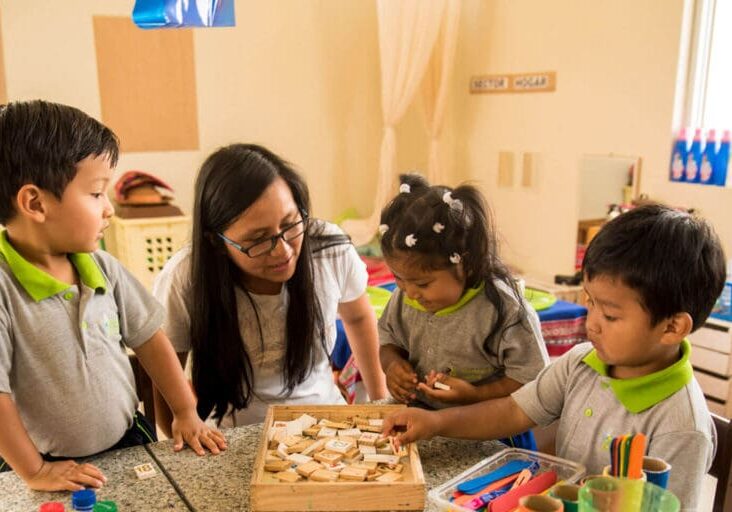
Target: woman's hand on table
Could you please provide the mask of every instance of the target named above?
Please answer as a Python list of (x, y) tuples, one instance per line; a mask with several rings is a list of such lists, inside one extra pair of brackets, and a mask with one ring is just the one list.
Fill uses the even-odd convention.
[[(476, 386), (462, 379), (449, 376), (443, 373), (432, 370), (425, 376), (425, 382), (419, 383), (417, 389), (422, 392), (425, 396), (433, 400), (449, 404), (470, 404), (478, 401)], [(436, 382), (446, 385), (450, 389), (439, 389), (434, 386)]]
[(226, 450), (227, 444), (224, 435), (218, 430), (210, 427), (201, 420), (194, 409), (180, 414), (175, 414), (172, 424), (172, 431), (174, 443), (174, 451), (181, 451), (185, 442), (197, 455), (204, 455), (207, 448), (212, 454), (219, 454), (221, 450)]
[(38, 472), (26, 481), (29, 488), (40, 491), (75, 491), (90, 487), (97, 488), (102, 487), (107, 480), (101, 471), (95, 466), (89, 463), (79, 464), (72, 460), (50, 462), (44, 461)]

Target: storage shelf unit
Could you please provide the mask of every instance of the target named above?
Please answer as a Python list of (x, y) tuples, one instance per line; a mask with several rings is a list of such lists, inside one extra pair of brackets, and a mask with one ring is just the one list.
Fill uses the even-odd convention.
[(728, 418), (732, 417), (732, 323), (717, 319), (709, 318), (705, 325), (689, 336), (692, 347), (691, 361), (694, 368), (694, 373), (705, 395), (710, 411)]

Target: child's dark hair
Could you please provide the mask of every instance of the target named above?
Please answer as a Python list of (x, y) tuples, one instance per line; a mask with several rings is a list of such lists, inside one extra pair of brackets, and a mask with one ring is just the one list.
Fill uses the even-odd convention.
[[(191, 319), (192, 365), (193, 384), (197, 395), (199, 416), (206, 419), (212, 410), (215, 418), (222, 418), (231, 405), (235, 410), (247, 407), (253, 395), (254, 383), (252, 364), (240, 333), (235, 292), (240, 270), (229, 258), (223, 242), (216, 234), (225, 231), (278, 177), (286, 182), (300, 211), (306, 216), (310, 210), (308, 188), (301, 176), (285, 161), (267, 149), (254, 144), (234, 144), (219, 149), (206, 159), (196, 180), (193, 222), (191, 264), (191, 286), (188, 307)], [(311, 219), (309, 228), (303, 236), (301, 250), (293, 277), (285, 283), (290, 296), (285, 327), (286, 351), (282, 370), (287, 394), (307, 378), (316, 362), (318, 349), (326, 350), (324, 337), (325, 329), (323, 317), (314, 289), (313, 253), (324, 248), (351, 242), (348, 237), (322, 235), (322, 222)], [(244, 290), (255, 312), (259, 321), (257, 309), (248, 292)], [(259, 324), (260, 344), (264, 342)]]
[(521, 310), (524, 306), (516, 284), (507, 268), (499, 258), (497, 238), (490, 213), (480, 192), (473, 186), (464, 184), (454, 189), (444, 186), (432, 186), (419, 174), (405, 174), (400, 176), (400, 193), (381, 211), (381, 248), (384, 256), (389, 257), (408, 255), (411, 264), (426, 271), (434, 270), (455, 269), (457, 263), (461, 263), (466, 279), (466, 289), (476, 287), (484, 281), (486, 295), (497, 311), (498, 319), (488, 339), (498, 332), (515, 324), (515, 319), (507, 320), (505, 309), (494, 280), (501, 280), (511, 289), (518, 300)]
[(112, 131), (101, 123), (74, 107), (38, 100), (23, 102), (14, 102), (0, 106), (0, 224), (5, 224), (15, 216), (15, 197), (22, 186), (32, 184), (52, 193), (60, 199), (67, 185), (76, 175), (78, 163), (89, 156), (108, 155), (111, 167), (116, 166), (118, 155), (118, 139)]
[(693, 331), (702, 325), (710, 313), (724, 285), (726, 272), (724, 255), (718, 236), (707, 222), (696, 216), (658, 204), (650, 204), (637, 207), (617, 217), (605, 225), (589, 244), (583, 262), (583, 276), (590, 281), (599, 275), (617, 278), (640, 295), (643, 307), (649, 312), (652, 325), (677, 313), (686, 312), (693, 318)]

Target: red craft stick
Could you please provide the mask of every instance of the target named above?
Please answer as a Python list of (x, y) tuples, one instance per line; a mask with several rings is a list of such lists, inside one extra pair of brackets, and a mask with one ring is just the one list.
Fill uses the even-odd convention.
[(490, 502), (488, 510), (491, 512), (509, 512), (518, 507), (520, 498), (528, 495), (539, 494), (546, 490), (556, 483), (557, 475), (555, 471), (547, 471), (537, 476), (526, 483), (512, 490)]

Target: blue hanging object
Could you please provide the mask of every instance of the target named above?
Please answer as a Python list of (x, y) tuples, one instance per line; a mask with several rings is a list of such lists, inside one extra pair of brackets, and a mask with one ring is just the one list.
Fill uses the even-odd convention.
[(718, 186), (724, 186), (730, 179), (728, 175), (730, 168), (729, 164), (730, 160), (730, 131), (725, 129), (720, 146), (715, 159), (714, 178), (714, 184)]
[(697, 128), (691, 145), (687, 153), (685, 168), (685, 181), (688, 182), (698, 183), (700, 178), (699, 170), (701, 163), (702, 154), (701, 143), (701, 129)]
[(687, 155), (687, 145), (685, 128), (681, 128), (676, 139), (674, 141), (672, 151), (670, 167), (670, 179), (673, 181), (684, 181), (685, 164)]
[(703, 184), (713, 184), (714, 176), (714, 168), (716, 160), (716, 135), (714, 129), (710, 129), (707, 136), (705, 147), (701, 154), (701, 161), (699, 169), (699, 182)]
[(137, 26), (144, 29), (191, 27), (226, 27), (235, 26), (234, 5), (234, 0), (136, 0), (133, 10), (132, 19)]

